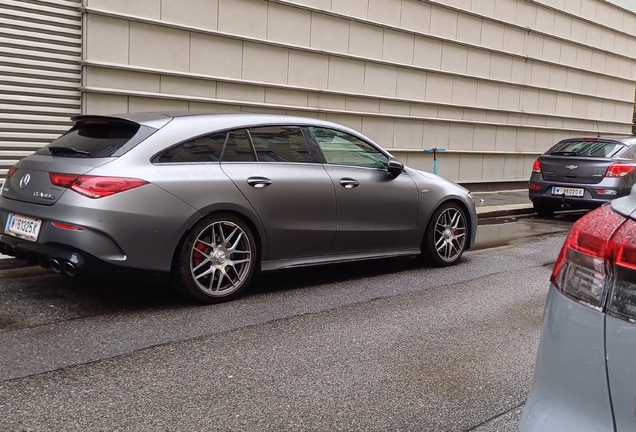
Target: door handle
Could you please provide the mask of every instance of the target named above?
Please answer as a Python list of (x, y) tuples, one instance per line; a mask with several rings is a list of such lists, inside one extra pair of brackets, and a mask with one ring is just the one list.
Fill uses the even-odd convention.
[(359, 186), (359, 182), (353, 179), (349, 178), (343, 178), (341, 179), (340, 180), (340, 184), (344, 187), (348, 189), (351, 189), (356, 187)]
[(271, 180), (268, 179), (263, 177), (251, 177), (247, 179), (247, 183), (251, 186), (257, 188), (263, 188), (268, 186), (272, 184)]

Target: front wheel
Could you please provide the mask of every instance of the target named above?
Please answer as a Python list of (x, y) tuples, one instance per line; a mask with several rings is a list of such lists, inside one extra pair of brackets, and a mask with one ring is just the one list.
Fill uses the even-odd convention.
[(441, 267), (448, 266), (456, 264), (461, 257), (466, 248), (467, 233), (468, 234), (466, 217), (462, 208), (458, 205), (454, 203), (447, 203), (440, 206), (433, 214), (428, 225), (422, 242), (421, 249), (423, 257), (436, 266)]
[(249, 282), (255, 266), (256, 258), (255, 242), (250, 230), (241, 219), (229, 214), (218, 214), (209, 216), (199, 221), (187, 235), (177, 253), (173, 270), (174, 283), (177, 289), (187, 296), (196, 300), (207, 303), (214, 303), (236, 298)]

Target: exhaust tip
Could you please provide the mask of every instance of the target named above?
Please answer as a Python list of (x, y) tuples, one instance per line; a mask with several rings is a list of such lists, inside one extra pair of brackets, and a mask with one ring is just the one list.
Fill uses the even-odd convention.
[(76, 266), (72, 263), (68, 261), (66, 261), (61, 264), (61, 268), (64, 273), (65, 274), (72, 277), (77, 276), (78, 272), (78, 270)]
[(49, 265), (50, 267), (55, 273), (60, 274), (62, 273), (62, 269), (61, 265), (59, 261), (55, 259), (51, 259), (49, 262)]

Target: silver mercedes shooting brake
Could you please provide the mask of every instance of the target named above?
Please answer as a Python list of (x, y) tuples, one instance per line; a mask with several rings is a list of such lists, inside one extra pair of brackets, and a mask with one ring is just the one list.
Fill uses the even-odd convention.
[(435, 175), (406, 167), (389, 153), (360, 133), (338, 124), (306, 118), (255, 114), (209, 114), (185, 112), (124, 114), (115, 116), (77, 116), (71, 130), (9, 169), (0, 200), (1, 252), (30, 260), (69, 276), (109, 269), (134, 269), (169, 274), (176, 288), (196, 301), (213, 302), (234, 298), (244, 289), (254, 272), (383, 257), (418, 254), (436, 266), (454, 265), (476, 240), (477, 218), (472, 196), (466, 189)]

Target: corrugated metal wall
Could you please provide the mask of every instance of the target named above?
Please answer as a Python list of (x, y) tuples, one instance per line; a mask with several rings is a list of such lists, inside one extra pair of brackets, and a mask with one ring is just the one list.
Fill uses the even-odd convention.
[(77, 0), (0, 0), (0, 178), (19, 159), (30, 154), (61, 134), (71, 125), (69, 117), (80, 113), (81, 45), (81, 2)]

